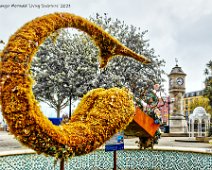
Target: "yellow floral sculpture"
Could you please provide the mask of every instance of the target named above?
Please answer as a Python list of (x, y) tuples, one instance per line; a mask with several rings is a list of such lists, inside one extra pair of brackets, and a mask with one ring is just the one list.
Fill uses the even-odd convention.
[(42, 153), (53, 156), (57, 158), (67, 158), (72, 156), (85, 154), (90, 152), (101, 146), (107, 140), (118, 131), (124, 129), (132, 119), (135, 111), (132, 96), (126, 89), (113, 88), (106, 90), (101, 88), (93, 90), (85, 95), (75, 111), (68, 124), (58, 126), (54, 126), (42, 113), (38, 103), (33, 95), (32, 88), (33, 81), (30, 74), (30, 66), (32, 58), (37, 51), (39, 46), (46, 38), (59, 29), (69, 27), (73, 27), (81, 30), (89, 34), (99, 48), (100, 52), (99, 60), (100, 62), (100, 67), (105, 67), (108, 61), (115, 55), (122, 55), (129, 56), (144, 63), (150, 62), (148, 59), (135, 53), (123, 45), (100, 28), (82, 17), (67, 13), (55, 13), (37, 18), (27, 23), (14, 34), (10, 38), (8, 43), (1, 54), (0, 71), (1, 102), (3, 115), (7, 122), (11, 132), (16, 136), (19, 141), (33, 149), (38, 153)]

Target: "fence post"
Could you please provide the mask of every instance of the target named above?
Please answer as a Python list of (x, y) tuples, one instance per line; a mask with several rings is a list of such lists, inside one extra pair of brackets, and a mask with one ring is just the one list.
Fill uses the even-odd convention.
[(116, 170), (116, 165), (117, 167), (116, 163), (117, 165), (116, 160), (117, 162), (117, 158), (116, 149), (113, 153), (114, 165), (114, 166), (113, 170)]

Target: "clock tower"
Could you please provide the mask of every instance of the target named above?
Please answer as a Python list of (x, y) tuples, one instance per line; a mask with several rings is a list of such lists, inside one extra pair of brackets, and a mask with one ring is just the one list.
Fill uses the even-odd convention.
[(174, 100), (173, 104), (170, 104), (169, 123), (170, 133), (187, 133), (187, 123), (184, 115), (183, 108), (183, 98), (185, 91), (185, 79), (186, 75), (183, 71), (181, 67), (179, 67), (176, 59), (176, 63), (175, 67), (173, 67), (169, 75), (168, 74), (169, 80), (169, 95), (171, 99), (175, 99)]

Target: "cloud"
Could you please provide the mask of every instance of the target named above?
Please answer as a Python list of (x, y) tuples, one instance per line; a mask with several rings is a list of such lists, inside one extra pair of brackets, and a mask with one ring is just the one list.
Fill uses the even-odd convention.
[[(175, 65), (174, 58), (179, 58), (179, 64), (187, 74), (186, 83), (187, 91), (200, 90), (203, 86), (204, 77), (203, 72), (206, 63), (211, 59), (212, 29), (212, 24), (211, 20), (212, 16), (212, 0), (180, 0), (176, 1), (166, 0), (116, 0), (62, 0), (58, 1), (46, 0), (39, 1), (35, 0), (19, 0), (18, 2), (14, 0), (1, 0), (0, 4), (10, 4), (14, 3), (25, 4), (23, 3), (32, 4), (60, 4), (65, 3), (70, 4), (71, 7), (66, 9), (56, 8), (31, 9), (29, 8), (24, 9), (16, 8), (0, 9), (0, 18), (1, 22), (0, 29), (0, 38), (7, 42), (10, 35), (12, 34), (25, 23), (37, 17), (49, 13), (63, 11), (77, 14), (87, 18), (91, 15), (94, 16), (97, 12), (102, 14), (106, 13), (113, 18), (117, 18), (120, 20), (124, 20), (127, 24), (136, 26), (141, 28), (141, 30), (149, 30), (145, 38), (150, 40), (150, 46), (155, 49), (156, 53), (166, 60), (167, 63), (165, 69), (168, 74)], [(164, 85), (168, 87), (168, 82)]]

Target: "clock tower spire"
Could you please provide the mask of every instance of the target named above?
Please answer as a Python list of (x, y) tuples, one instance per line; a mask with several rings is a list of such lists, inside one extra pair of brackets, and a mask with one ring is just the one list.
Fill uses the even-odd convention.
[(185, 79), (186, 75), (183, 71), (181, 67), (178, 66), (177, 62), (178, 62), (176, 58), (176, 63), (175, 67), (173, 67), (169, 75), (168, 74), (169, 80), (169, 93), (176, 93), (181, 92), (183, 96), (185, 92)]

